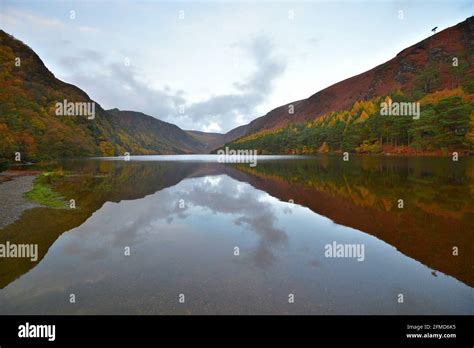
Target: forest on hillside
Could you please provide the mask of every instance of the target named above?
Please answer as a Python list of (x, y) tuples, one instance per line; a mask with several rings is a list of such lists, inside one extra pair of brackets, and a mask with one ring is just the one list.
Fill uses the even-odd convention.
[(425, 95), (417, 101), (421, 104), (419, 117), (396, 115), (382, 115), (380, 106), (387, 102), (402, 103), (409, 99), (399, 90), (388, 96), (376, 98), (365, 101), (356, 101), (351, 109), (327, 114), (303, 124), (293, 123), (281, 128), (262, 131), (242, 137), (223, 146), (238, 149), (256, 149), (262, 154), (307, 154), (337, 152), (369, 153), (430, 154), (444, 155), (455, 150), (464, 153), (472, 153), (474, 146), (474, 84), (470, 83), (458, 88), (439, 91)]

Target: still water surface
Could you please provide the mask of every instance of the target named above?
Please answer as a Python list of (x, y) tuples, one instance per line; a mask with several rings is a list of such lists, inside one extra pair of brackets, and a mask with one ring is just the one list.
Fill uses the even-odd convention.
[[(339, 157), (293, 158), (262, 158), (254, 169), (246, 164), (220, 164), (212, 157), (194, 159), (162, 156), (145, 156), (125, 161), (118, 159), (99, 159), (64, 162), (60, 165), (65, 175), (54, 182), (54, 187), (66, 200), (76, 199), (76, 210), (36, 208), (24, 212), (20, 219), (0, 231), (0, 243), (38, 243), (41, 257), (36, 263), (28, 260), (0, 260), (0, 314), (402, 314), (474, 314), (474, 162), (470, 159), (455, 163), (443, 158), (399, 158), (353, 157), (350, 162), (343, 162)], [(325, 245), (339, 243), (364, 245), (363, 262), (353, 258), (330, 258), (325, 256)], [(69, 303), (69, 294), (76, 294), (76, 304)], [(294, 294), (294, 303), (288, 303), (288, 294)], [(453, 256), (453, 246), (459, 248), (458, 256)], [(179, 294), (184, 294), (185, 303), (179, 303)], [(401, 198), (404, 205), (401, 210), (398, 206)], [(130, 256), (125, 255), (126, 248), (130, 248)]]

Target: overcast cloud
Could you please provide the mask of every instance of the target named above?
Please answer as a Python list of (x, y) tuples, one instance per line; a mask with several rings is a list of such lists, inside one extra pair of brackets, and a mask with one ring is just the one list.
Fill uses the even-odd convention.
[(168, 86), (160, 90), (154, 88), (140, 77), (145, 75), (139, 68), (124, 59), (124, 63), (109, 62), (101, 52), (90, 49), (80, 51), (74, 54), (60, 57), (58, 63), (71, 74), (65, 77), (67, 81), (74, 81), (98, 100), (107, 105), (114, 105), (121, 109), (140, 111), (171, 123), (176, 123), (187, 129), (199, 129), (211, 131), (219, 131), (230, 129), (252, 120), (257, 112), (256, 108), (271, 94), (274, 80), (281, 76), (284, 71), (285, 66), (281, 59), (277, 59), (273, 54), (271, 41), (268, 37), (260, 36), (239, 45), (242, 50), (251, 58), (254, 64), (254, 71), (246, 80), (234, 82), (235, 93), (215, 95), (203, 101), (194, 103), (187, 101), (184, 90), (172, 91)]

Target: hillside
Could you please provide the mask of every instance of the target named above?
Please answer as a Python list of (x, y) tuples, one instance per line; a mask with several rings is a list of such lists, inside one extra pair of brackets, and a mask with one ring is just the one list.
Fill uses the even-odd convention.
[(191, 130), (186, 130), (187, 133), (198, 141), (203, 144), (204, 148), (203, 152), (207, 152), (220, 146), (225, 143), (234, 139), (234, 138), (225, 139), (225, 134), (219, 133), (206, 132)]
[(16, 152), (20, 152), (22, 160), (31, 161), (67, 157), (121, 155), (125, 152), (133, 154), (162, 154), (203, 152), (203, 145), (177, 126), (161, 121), (141, 113), (113, 110), (108, 112), (95, 102), (95, 117), (56, 115), (56, 103), (66, 100), (68, 103), (93, 102), (86, 93), (77, 87), (58, 80), (45, 66), (36, 53), (30, 48), (12, 36), (0, 30), (0, 117), (0, 158), (13, 159)]
[(224, 144), (242, 136), (245, 135), (246, 126), (240, 126), (224, 134), (220, 133), (212, 133), (199, 131), (189, 130), (185, 131), (203, 144), (204, 148), (203, 152), (208, 153)]
[(140, 112), (130, 111), (123, 111), (116, 109), (107, 110), (110, 121), (115, 125), (131, 139), (138, 143), (144, 148), (160, 150), (164, 153), (172, 154), (175, 153), (198, 153), (205, 152), (206, 148), (204, 144), (174, 124), (162, 121), (156, 118)]
[[(303, 146), (320, 147), (326, 142), (333, 142), (331, 150), (342, 150), (342, 134), (350, 122), (354, 122), (365, 111), (364, 118), (379, 114), (380, 99), (389, 96), (394, 100), (401, 102), (418, 101), (428, 95), (441, 91), (450, 96), (473, 93), (474, 79), (473, 55), (474, 51), (474, 17), (470, 17), (461, 23), (440, 32), (404, 50), (391, 60), (368, 71), (335, 84), (305, 99), (281, 106), (258, 118), (246, 125), (232, 131), (240, 138), (235, 142), (228, 142), (228, 146), (248, 148), (252, 147), (265, 152), (305, 153)], [(334, 121), (328, 128), (340, 127), (335, 132), (340, 139), (330, 139), (324, 133), (317, 142), (308, 139), (318, 137), (315, 133), (307, 136), (300, 134), (304, 128), (319, 127), (329, 124), (322, 121), (318, 125), (316, 120), (324, 118), (327, 122), (336, 112), (342, 124)], [(410, 145), (406, 128), (402, 136), (380, 132), (373, 132), (370, 136), (366, 135), (357, 146), (366, 141), (373, 144), (377, 139), (381, 148), (388, 143)], [(470, 110), (467, 105), (460, 117), (465, 119), (451, 129), (458, 137), (462, 131), (467, 134), (466, 111), (468, 120)], [(296, 138), (291, 144), (280, 143), (286, 141), (284, 137), (269, 137), (270, 134), (290, 133)], [(359, 105), (368, 102), (374, 104), (377, 109), (364, 110)], [(289, 105), (294, 105), (294, 114), (288, 113)], [(470, 99), (466, 96), (461, 97), (463, 103), (469, 103)], [(458, 66), (453, 66), (453, 58), (457, 58)], [(255, 141), (260, 138), (268, 138), (264, 141)], [(386, 121), (398, 123), (387, 117)], [(355, 151), (355, 145), (348, 148)]]

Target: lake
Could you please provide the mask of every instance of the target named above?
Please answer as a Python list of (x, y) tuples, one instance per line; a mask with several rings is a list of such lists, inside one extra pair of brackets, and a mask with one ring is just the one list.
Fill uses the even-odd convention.
[(129, 162), (120, 158), (73, 160), (44, 168), (65, 173), (54, 181), (53, 187), (67, 202), (74, 198), (76, 209), (33, 208), (24, 212), (18, 220), (0, 230), (0, 243), (38, 244), (39, 260), (0, 258), (0, 314), (474, 314), (474, 160), (462, 158), (457, 163), (448, 158), (351, 157), (346, 163), (341, 156), (295, 157), (259, 157), (258, 165), (217, 163), (215, 156), (132, 156)]

